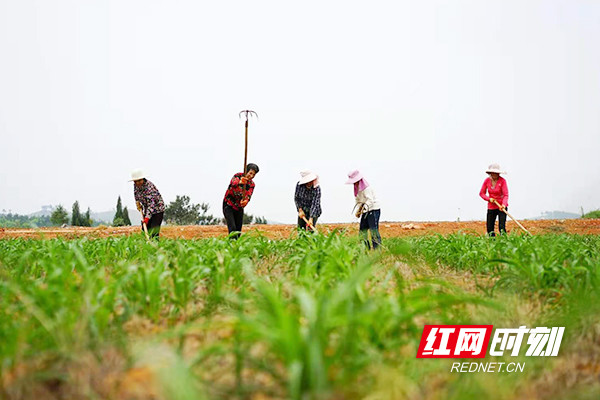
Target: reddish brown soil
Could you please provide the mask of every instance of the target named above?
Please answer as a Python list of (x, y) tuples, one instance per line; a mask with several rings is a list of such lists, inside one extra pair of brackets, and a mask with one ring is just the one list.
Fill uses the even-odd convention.
[[(461, 231), (470, 234), (485, 234), (485, 222), (481, 221), (451, 222), (407, 222), (380, 222), (380, 231), (383, 237), (396, 237), (435, 234), (439, 233), (444, 235)], [(34, 238), (39, 239), (61, 237), (65, 238), (88, 237), (104, 237), (136, 234), (140, 232), (140, 227), (111, 227), (101, 226), (93, 228), (74, 227), (62, 228), (18, 229), (0, 228), (0, 239), (7, 238)], [(585, 234), (600, 234), (600, 219), (575, 219), (571, 220), (526, 220), (520, 222), (533, 234), (560, 233)], [(227, 234), (226, 226), (164, 226), (161, 230), (161, 236), (171, 238), (196, 238), (221, 237)], [(295, 225), (252, 225), (244, 227), (244, 232), (258, 231), (270, 238), (279, 239), (291, 237), (295, 231)], [(357, 233), (358, 224), (354, 224), (320, 224), (316, 227), (321, 231), (328, 232), (336, 228), (346, 230), (350, 233)], [(507, 224), (507, 230), (514, 233), (521, 232), (520, 228), (510, 220)]]

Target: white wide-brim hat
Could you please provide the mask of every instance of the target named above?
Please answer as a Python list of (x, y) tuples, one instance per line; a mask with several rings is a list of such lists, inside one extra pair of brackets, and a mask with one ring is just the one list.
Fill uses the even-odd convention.
[(349, 179), (344, 183), (346, 184), (353, 184), (359, 181), (364, 178), (363, 177), (362, 174), (357, 170), (355, 170), (348, 173), (348, 175)]
[(493, 163), (495, 164), (490, 164), (486, 171), (486, 173), (492, 173), (505, 174), (506, 172), (502, 170), (501, 169), (499, 164), (497, 164)]
[(318, 175), (311, 171), (303, 171), (301, 172), (300, 173), (301, 177), (298, 183), (301, 184), (305, 184), (313, 181), (317, 179), (318, 179)]
[(136, 169), (131, 172), (131, 180), (129, 180), (130, 182), (146, 178), (146, 176), (142, 169)]

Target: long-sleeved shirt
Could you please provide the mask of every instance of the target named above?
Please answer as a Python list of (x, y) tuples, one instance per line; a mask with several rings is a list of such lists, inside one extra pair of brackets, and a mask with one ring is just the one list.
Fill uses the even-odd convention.
[(298, 211), (301, 207), (303, 211), (304, 211), (308, 218), (316, 218), (320, 216), (322, 211), (320, 203), (321, 197), (321, 190), (320, 186), (308, 188), (305, 184), (299, 184), (299, 182), (296, 186), (294, 200)]
[(364, 204), (364, 206), (362, 209), (364, 213), (371, 211), (381, 209), (375, 193), (371, 186), (369, 186), (360, 192), (355, 196), (356, 206), (357, 209)]
[(151, 216), (165, 211), (165, 205), (159, 191), (153, 183), (146, 179), (144, 184), (139, 187), (134, 184), (134, 194), (135, 200), (141, 204), (142, 208), (142, 213), (144, 218), (151, 218)]
[(508, 205), (508, 201), (509, 195), (508, 188), (505, 178), (499, 177), (494, 187), (492, 187), (492, 183), (491, 178), (487, 177), (484, 181), (480, 191), (480, 197), (488, 202), (488, 209), (496, 209), (500, 208), (494, 203), (490, 202), (490, 198), (494, 199), (505, 207), (509, 206)]
[(238, 211), (244, 208), (241, 204), (242, 200), (250, 201), (252, 195), (255, 187), (253, 180), (248, 180), (246, 184), (241, 184), (241, 178), (245, 175), (242, 173), (236, 173), (231, 180), (227, 190), (224, 197), (224, 203)]

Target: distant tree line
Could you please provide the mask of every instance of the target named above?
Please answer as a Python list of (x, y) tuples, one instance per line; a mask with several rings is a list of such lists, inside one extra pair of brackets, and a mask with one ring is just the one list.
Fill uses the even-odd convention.
[[(164, 219), (166, 223), (174, 225), (217, 225), (225, 222), (223, 218), (214, 217), (213, 215), (208, 213), (210, 206), (206, 203), (201, 203), (197, 204), (191, 203), (190, 197), (185, 195), (181, 196), (177, 195), (175, 201), (170, 202), (166, 207), (164, 215)], [(243, 224), (248, 224), (252, 223), (259, 224), (267, 224), (266, 217), (256, 217), (249, 214), (244, 214)]]
[(61, 226), (70, 224), (72, 226), (78, 226), (89, 227), (99, 224), (91, 219), (91, 210), (88, 206), (86, 213), (82, 213), (80, 210), (79, 202), (75, 201), (72, 206), (72, 211), (70, 216), (66, 209), (62, 205), (58, 205), (52, 212), (50, 216), (50, 220), (53, 226)]
[[(100, 221), (92, 221), (91, 212), (89, 206), (86, 212), (81, 213), (79, 202), (75, 201), (72, 206), (70, 214), (63, 205), (58, 205), (52, 212), (50, 216), (29, 216), (10, 213), (0, 215), (0, 226), (11, 228), (32, 228), (67, 225), (88, 227), (98, 225)], [(179, 196), (165, 208), (164, 219), (167, 224), (178, 225), (216, 225), (225, 223), (223, 218), (213, 216), (208, 211), (210, 207), (207, 203), (192, 204), (190, 197), (185, 195)], [(131, 222), (127, 206), (123, 207), (120, 195), (117, 201), (115, 214), (112, 222), (112, 226), (130, 226)], [(243, 224), (267, 224), (266, 218), (244, 213)]]
[(80, 213), (79, 204), (77, 201), (73, 204), (71, 217), (62, 205), (57, 206), (52, 212), (50, 216), (45, 215), (41, 216), (29, 216), (9, 213), (7, 214), (0, 214), (0, 226), (12, 228), (35, 228), (57, 226), (68, 224), (75, 226), (91, 226), (95, 224), (90, 215), (91, 211), (89, 207), (85, 213)]
[[(57, 206), (52, 213), (50, 217), (51, 223), (56, 226), (61, 226), (69, 223), (72, 226), (94, 226), (100, 223), (92, 220), (90, 207), (85, 213), (81, 213), (78, 201), (75, 201), (72, 207), (72, 211), (70, 215), (62, 205)], [(113, 226), (127, 226), (131, 224), (127, 207), (123, 207), (120, 195), (117, 201), (116, 212), (113, 221)]]
[(9, 212), (5, 214), (0, 214), (0, 227), (11, 228), (33, 228), (46, 227), (53, 226), (49, 216), (31, 216), (21, 215), (14, 213)]

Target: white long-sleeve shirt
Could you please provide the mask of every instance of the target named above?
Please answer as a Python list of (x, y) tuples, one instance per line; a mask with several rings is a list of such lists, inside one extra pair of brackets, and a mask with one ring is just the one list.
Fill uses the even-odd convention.
[(356, 202), (357, 208), (362, 204), (365, 204), (365, 207), (363, 209), (364, 214), (366, 212), (380, 209), (380, 206), (378, 202), (374, 191), (371, 186), (370, 186), (363, 190), (364, 191), (359, 191), (355, 198)]

